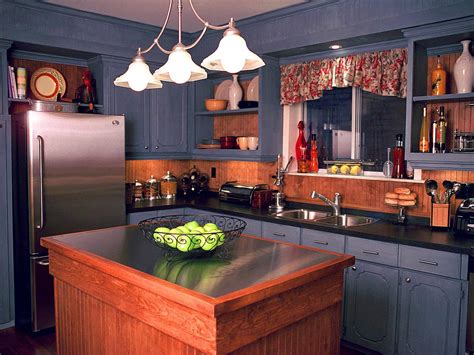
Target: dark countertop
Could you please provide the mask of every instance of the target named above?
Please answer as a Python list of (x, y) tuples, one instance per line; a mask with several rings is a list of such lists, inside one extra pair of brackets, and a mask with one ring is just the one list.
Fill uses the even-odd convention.
[(159, 278), (211, 297), (218, 297), (291, 274), (306, 268), (324, 264), (330, 264), (337, 259), (341, 259), (342, 255), (318, 251), (260, 239), (245, 237), (238, 238), (225, 246), (225, 253), (219, 256), (193, 259), (173, 258), (169, 261), (163, 249), (151, 245), (149, 241), (144, 238), (140, 229), (135, 226), (124, 226), (51, 237), (47, 238), (59, 242), (69, 248), (90, 253), (131, 268)]
[[(226, 213), (245, 218), (250, 218), (264, 221), (341, 234), (358, 237), (427, 248), (464, 254), (474, 256), (474, 238), (463, 238), (443, 230), (435, 230), (428, 226), (410, 225), (401, 226), (386, 220), (380, 220), (374, 224), (347, 228), (320, 225), (309, 222), (291, 221), (272, 216), (267, 209), (254, 209), (249, 206), (219, 201), (217, 197), (211, 196), (204, 199), (194, 200), (187, 200), (180, 198), (173, 200), (136, 201), (133, 205), (127, 205), (127, 213), (139, 212), (171, 208), (184, 207), (197, 208), (217, 213)], [(318, 205), (310, 205), (310, 209), (323, 209)], [(298, 203), (286, 209), (299, 208)]]

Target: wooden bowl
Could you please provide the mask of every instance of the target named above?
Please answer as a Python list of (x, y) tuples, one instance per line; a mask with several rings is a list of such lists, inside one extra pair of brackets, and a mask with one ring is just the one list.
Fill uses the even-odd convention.
[(205, 106), (208, 111), (214, 111), (225, 110), (227, 107), (228, 100), (216, 99), (206, 99), (205, 102)]

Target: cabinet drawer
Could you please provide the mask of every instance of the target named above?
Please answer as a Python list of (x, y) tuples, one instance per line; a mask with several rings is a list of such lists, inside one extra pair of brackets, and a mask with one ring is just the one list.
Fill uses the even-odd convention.
[(183, 215), (185, 210), (184, 208), (174, 208), (170, 209), (165, 209), (157, 211), (158, 213), (158, 217), (168, 216), (175, 215)]
[(128, 224), (138, 224), (140, 221), (151, 218), (154, 218), (158, 216), (158, 211), (149, 211), (145, 212), (139, 212), (131, 213), (127, 215), (127, 220)]
[(336, 252), (343, 253), (344, 251), (345, 238), (344, 235), (314, 230), (308, 229), (301, 229), (301, 243), (302, 245)]
[(300, 228), (296, 227), (278, 224), (266, 222), (263, 222), (262, 227), (262, 237), (270, 239), (282, 241), (296, 244), (300, 244)]
[(387, 265), (394, 266), (398, 266), (398, 244), (395, 244), (352, 237), (348, 237), (346, 244), (346, 253), (355, 256), (357, 259), (375, 262)]
[(416, 270), (430, 273), (450, 277), (457, 278), (461, 278), (461, 255), (459, 254), (410, 246), (402, 245), (400, 247), (400, 266), (404, 268)]

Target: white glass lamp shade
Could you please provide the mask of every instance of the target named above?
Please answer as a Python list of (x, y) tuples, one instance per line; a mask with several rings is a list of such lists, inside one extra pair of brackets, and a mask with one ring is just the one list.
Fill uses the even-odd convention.
[(237, 33), (228, 33), (222, 38), (216, 51), (206, 58), (205, 58), (201, 64), (204, 68), (219, 71), (226, 71), (230, 73), (236, 73), (242, 70), (251, 70), (256, 69), (265, 65), (264, 61), (254, 53), (249, 50), (244, 39)]
[(180, 84), (187, 82), (205, 79), (207, 78), (207, 74), (205, 70), (194, 63), (190, 54), (182, 47), (175, 47), (169, 56), (167, 62), (152, 75), (159, 80), (175, 82), (175, 83)]
[(154, 89), (162, 87), (162, 83), (158, 80), (154, 78), (149, 69), (149, 67), (143, 59), (135, 57), (125, 73), (114, 80), (114, 85), (116, 86), (130, 88), (135, 91), (142, 91), (146, 89)]

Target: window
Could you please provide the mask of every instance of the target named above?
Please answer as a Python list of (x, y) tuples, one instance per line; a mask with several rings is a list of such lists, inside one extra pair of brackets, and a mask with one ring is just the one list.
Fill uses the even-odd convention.
[(326, 90), (320, 99), (306, 102), (308, 129), (311, 133), (316, 133), (318, 137), (318, 143), (320, 166), (324, 166), (323, 160), (352, 159), (360, 159), (366, 161), (373, 161), (375, 166), (365, 166), (363, 170), (382, 171), (383, 164), (387, 158), (387, 148), (395, 146), (395, 134), (405, 134), (405, 124), (406, 100), (397, 97), (381, 96), (370, 93), (357, 88), (335, 88), (331, 90)]

